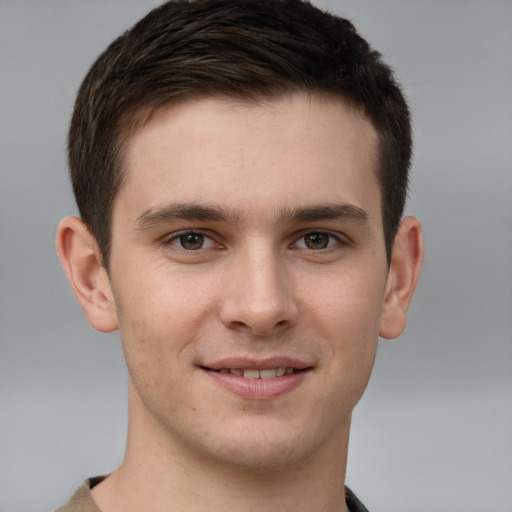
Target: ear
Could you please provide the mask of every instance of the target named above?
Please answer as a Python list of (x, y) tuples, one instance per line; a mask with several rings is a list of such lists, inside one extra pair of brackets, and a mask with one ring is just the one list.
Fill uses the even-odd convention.
[(109, 278), (106, 270), (103, 266), (100, 251), (92, 234), (82, 220), (76, 217), (66, 217), (59, 223), (56, 241), (57, 250), (61, 263), (66, 273), (75, 295), (86, 315), (90, 324), (96, 329), (103, 332), (111, 332), (118, 328), (116, 309)]
[(401, 335), (406, 325), (406, 315), (415, 289), (418, 281), (423, 261), (424, 249), (420, 222), (414, 217), (404, 217), (401, 222), (393, 246), (380, 326), (379, 335), (384, 338), (393, 339)]

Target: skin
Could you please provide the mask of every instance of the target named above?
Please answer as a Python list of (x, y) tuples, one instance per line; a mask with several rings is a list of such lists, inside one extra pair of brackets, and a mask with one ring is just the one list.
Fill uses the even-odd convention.
[[(343, 488), (351, 412), (367, 385), (375, 357), (378, 336), (397, 337), (405, 328), (405, 315), (419, 275), (423, 252), (419, 222), (412, 217), (402, 221), (389, 266), (386, 260), (379, 185), (376, 176), (377, 136), (369, 120), (340, 101), (297, 94), (257, 104), (214, 98), (174, 105), (158, 111), (132, 138), (127, 153), (126, 180), (114, 202), (111, 262), (108, 275), (94, 240), (78, 218), (65, 218), (59, 227), (58, 250), (74, 290), (92, 325), (102, 331), (120, 330), (130, 378), (130, 416), (126, 457), (119, 469), (93, 490), (93, 496), (103, 512), (141, 510), (212, 511), (234, 507), (243, 510), (346, 511)], [(209, 368), (225, 364), (255, 366), (284, 360), (286, 366), (299, 362), (306, 368), (291, 388), (275, 396), (265, 384), (247, 397), (224, 385)]]

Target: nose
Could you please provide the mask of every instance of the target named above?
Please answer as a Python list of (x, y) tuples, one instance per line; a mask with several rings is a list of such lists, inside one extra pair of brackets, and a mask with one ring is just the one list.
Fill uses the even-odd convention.
[(250, 256), (241, 256), (226, 269), (227, 276), (224, 294), (220, 307), (220, 321), (230, 330), (249, 331), (252, 335), (262, 337), (271, 335), (296, 325), (299, 315), (298, 307), (293, 288), (292, 276), (286, 271), (285, 264), (270, 251), (253, 251)]

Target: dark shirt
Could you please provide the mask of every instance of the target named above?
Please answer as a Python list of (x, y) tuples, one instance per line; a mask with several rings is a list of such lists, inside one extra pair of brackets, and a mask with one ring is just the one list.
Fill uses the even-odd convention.
[[(92, 498), (90, 491), (92, 488), (103, 480), (105, 476), (94, 477), (87, 480), (81, 485), (68, 502), (67, 504), (57, 510), (56, 512), (101, 512)], [(348, 487), (345, 487), (345, 494), (346, 502), (350, 512), (369, 512)]]

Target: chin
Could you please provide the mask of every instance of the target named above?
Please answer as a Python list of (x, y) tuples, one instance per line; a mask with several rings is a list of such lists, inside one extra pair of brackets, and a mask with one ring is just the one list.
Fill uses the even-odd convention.
[(250, 440), (242, 440), (231, 442), (229, 446), (221, 447), (217, 447), (217, 449), (210, 450), (212, 461), (220, 464), (224, 467), (231, 467), (237, 471), (264, 472), (279, 470), (285, 467), (294, 466), (302, 461), (307, 460), (312, 453), (314, 453), (314, 448), (308, 447), (304, 444), (298, 447), (296, 442), (292, 442), (288, 439), (279, 440), (275, 439), (269, 442), (268, 440), (251, 438)]
[(204, 432), (200, 439), (196, 439), (195, 447), (213, 464), (232, 468), (238, 471), (261, 472), (265, 470), (265, 474), (287, 467), (293, 466), (297, 467), (322, 451), (322, 445), (329, 435), (321, 429), (315, 430), (310, 421), (303, 429), (298, 425), (290, 425), (282, 421), (270, 420), (262, 416), (258, 417), (253, 417), (220, 430), (212, 430), (212, 432), (224, 432), (222, 436), (211, 437), (210, 433)]

